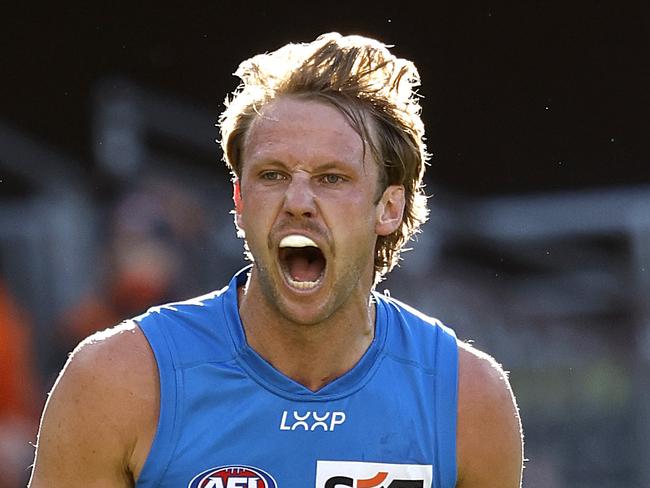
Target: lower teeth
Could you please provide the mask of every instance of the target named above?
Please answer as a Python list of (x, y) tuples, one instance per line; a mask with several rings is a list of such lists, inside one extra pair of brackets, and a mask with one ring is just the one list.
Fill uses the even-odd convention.
[(290, 277), (289, 276), (288, 280), (291, 285), (296, 288), (303, 289), (309, 289), (315, 287), (318, 283), (318, 281), (299, 281), (295, 280)]

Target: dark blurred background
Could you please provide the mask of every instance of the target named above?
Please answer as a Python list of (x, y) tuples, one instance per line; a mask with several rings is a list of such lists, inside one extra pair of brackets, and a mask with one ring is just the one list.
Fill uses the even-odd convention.
[(454, 326), (460, 337), (495, 355), (511, 373), (527, 436), (526, 487), (650, 487), (650, 97), (650, 2), (578, 1), (566, 2), (380, 2), (332, 4), (241, 2), (195, 2), (175, 9), (157, 4), (29, 4), (2, 7), (0, 125), (0, 488), (25, 485), (37, 418), (47, 393), (70, 350), (85, 336), (164, 301), (189, 297), (221, 286), (245, 263), (232, 224), (228, 175), (222, 163), (215, 125), (225, 97), (238, 83), (232, 74), (241, 60), (291, 41), (308, 41), (325, 31), (369, 35), (394, 46), (394, 52), (417, 63), (422, 79), (421, 95), (429, 149), (433, 156), (427, 177), (432, 216), (400, 267), (379, 287)]

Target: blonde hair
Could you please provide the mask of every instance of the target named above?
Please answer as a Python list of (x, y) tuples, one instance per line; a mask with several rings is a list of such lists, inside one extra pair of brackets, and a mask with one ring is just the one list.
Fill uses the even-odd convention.
[(226, 107), (219, 119), (224, 160), (236, 178), (240, 177), (241, 171), (243, 144), (249, 128), (263, 106), (283, 96), (290, 96), (322, 101), (340, 110), (363, 140), (382, 169), (379, 198), (388, 185), (403, 185), (405, 189), (405, 206), (402, 225), (389, 236), (379, 236), (375, 248), (375, 276), (377, 282), (397, 264), (402, 248), (426, 220), (428, 215), (422, 180), (428, 155), (424, 141), (424, 125), (420, 115), (421, 109), (416, 88), (420, 83), (419, 73), (412, 62), (392, 55), (388, 46), (376, 40), (360, 36), (343, 36), (338, 33), (327, 33), (310, 43), (288, 44), (273, 52), (255, 56), (242, 62), (235, 74), (242, 82), (226, 101)]

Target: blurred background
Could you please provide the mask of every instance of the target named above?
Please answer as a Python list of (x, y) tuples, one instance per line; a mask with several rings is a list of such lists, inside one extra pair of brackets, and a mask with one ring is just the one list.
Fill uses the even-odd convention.
[(459, 336), (495, 356), (511, 374), (526, 433), (525, 487), (650, 487), (650, 3), (641, 1), (577, 1), (566, 2), (468, 2), (312, 4), (283, 2), (192, 2), (180, 7), (52, 3), (48, 6), (2, 6), (0, 106), (0, 488), (25, 487), (40, 410), (67, 355), (83, 337), (160, 303), (185, 298), (221, 287), (245, 262), (232, 223), (229, 178), (221, 159), (215, 124), (225, 97), (238, 83), (232, 75), (241, 59), (292, 41), (308, 41), (325, 31), (369, 35), (394, 46), (395, 54), (414, 60), (422, 75), (421, 95), (429, 149), (433, 155), (426, 179), (432, 216), (398, 269), (378, 287), (455, 327)]

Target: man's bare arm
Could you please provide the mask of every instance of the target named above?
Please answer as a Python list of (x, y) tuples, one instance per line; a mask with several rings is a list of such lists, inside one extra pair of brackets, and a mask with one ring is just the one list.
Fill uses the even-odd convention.
[(41, 422), (34, 466), (29, 488), (83, 487), (122, 488), (133, 486), (145, 460), (156, 428), (158, 412), (158, 382), (155, 361), (142, 332), (132, 322), (90, 337), (78, 346), (61, 373), (48, 399)]
[(522, 479), (523, 459), (523, 436), (518, 408), (506, 374), (500, 366), (490, 357), (466, 344), (460, 344), (459, 373), (458, 440), (457, 454), (458, 460), (458, 488), (520, 488)]

